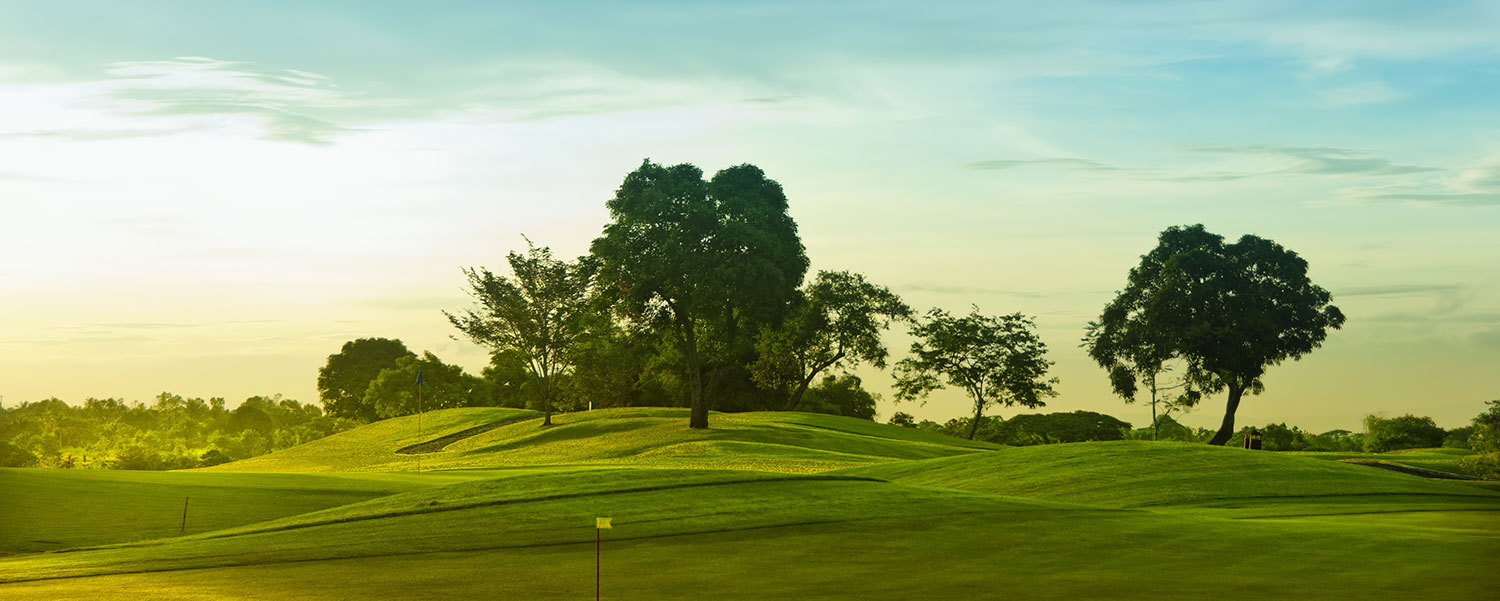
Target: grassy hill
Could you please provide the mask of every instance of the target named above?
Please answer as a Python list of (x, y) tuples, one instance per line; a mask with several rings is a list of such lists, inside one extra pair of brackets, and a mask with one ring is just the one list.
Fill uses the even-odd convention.
[[(714, 415), (709, 431), (688, 431), (685, 412), (668, 409), (626, 409), (562, 415), (550, 429), (529, 421), (502, 426), (423, 455), (424, 471), (433, 465), (460, 469), (404, 474), (413, 459), (393, 450), (420, 441), (395, 419), (261, 458), (204, 471), (160, 474), (131, 482), (166, 499), (190, 486), (243, 486), (247, 499), (282, 508), (279, 515), (240, 515), (209, 530), (157, 534), (74, 550), (0, 558), (0, 599), (107, 599), (586, 598), (593, 588), (595, 516), (613, 517), (615, 528), (603, 532), (603, 595), (614, 599), (911, 599), (915, 598), (1114, 599), (1414, 598), (1484, 599), (1500, 584), (1491, 564), (1500, 553), (1500, 493), (1466, 483), (1431, 480), (1310, 457), (1167, 443), (1123, 442), (1000, 448), (857, 420), (806, 414)], [(486, 409), (437, 413), (428, 439), (515, 414)], [(45, 489), (59, 471), (11, 470)], [(307, 502), (308, 490), (333, 490), (323, 506)], [(80, 520), (78, 529), (96, 528), (104, 541), (113, 525)], [(279, 474), (336, 468), (342, 473)], [(228, 493), (217, 502), (240, 506)], [(15, 506), (34, 504), (30, 493)]]
[[(791, 472), (813, 472), (901, 460), (949, 456), (999, 448), (995, 445), (839, 416), (781, 412), (712, 414), (710, 430), (686, 429), (687, 409), (647, 408), (621, 408), (554, 415), (551, 427), (540, 427), (540, 417), (514, 423), (452, 443), (441, 451), (419, 455), (424, 469), (492, 468), (548, 464), (575, 464), (765, 470)], [(396, 449), (483, 424), (532, 414), (515, 409), (471, 408), (430, 412), (424, 419), (424, 437), (417, 437), (415, 416), (382, 421), (293, 448), (208, 469), (219, 471), (415, 471), (418, 456), (397, 454)]]

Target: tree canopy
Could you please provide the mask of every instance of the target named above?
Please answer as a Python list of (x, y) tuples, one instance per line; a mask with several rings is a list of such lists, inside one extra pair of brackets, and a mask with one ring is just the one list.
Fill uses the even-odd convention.
[(757, 343), (757, 359), (752, 368), (756, 383), (775, 388), (790, 388), (786, 410), (797, 410), (807, 389), (820, 373), (852, 363), (867, 363), (884, 369), (889, 353), (880, 337), (893, 321), (909, 321), (914, 318), (912, 310), (887, 288), (870, 283), (862, 275), (845, 271), (820, 271), (778, 326), (764, 328)]
[(332, 416), (372, 421), (378, 418), (376, 409), (365, 402), (365, 393), (371, 382), (375, 380), (382, 370), (394, 367), (400, 357), (416, 357), (400, 340), (381, 338), (362, 338), (345, 343), (339, 352), (329, 356), (325, 365), (319, 370), (317, 385), (324, 411)]
[(714, 393), (729, 366), (736, 365), (742, 343), (761, 325), (779, 321), (809, 265), (781, 185), (750, 164), (722, 169), (708, 182), (693, 164), (664, 166), (647, 161), (627, 176), (607, 206), (613, 219), (593, 243), (592, 252), (601, 261), (600, 282), (617, 300), (620, 311), (637, 324), (670, 332), (684, 359), (691, 406), (690, 428), (706, 428)]
[[(489, 405), (493, 397), (489, 382), (464, 372), (459, 366), (446, 364), (430, 352), (424, 352), (422, 357), (412, 356), (399, 358), (395, 367), (382, 371), (367, 389), (365, 402), (376, 408), (378, 415), (381, 419), (415, 414), (421, 411), (461, 407)], [(419, 400), (418, 379), (419, 371), (422, 379)]]
[(1187, 380), (1194, 389), (1212, 392), (1228, 389), (1225, 417), (1210, 444), (1224, 445), (1234, 433), (1234, 416), (1244, 392), (1259, 393), (1263, 388), (1262, 377), (1266, 369), (1289, 358), (1295, 360), (1321, 345), (1329, 330), (1341, 327), (1346, 317), (1331, 302), (1331, 294), (1309, 281), (1306, 260), (1275, 242), (1249, 234), (1232, 244), (1225, 244), (1221, 236), (1206, 231), (1202, 225), (1169, 228), (1161, 233), (1157, 247), (1142, 257), (1139, 265), (1130, 270), (1127, 286), (1105, 308), (1098, 322), (1091, 323), (1085, 345), (1096, 362), (1110, 370), (1117, 392), (1134, 392), (1128, 376), (1154, 377), (1168, 358), (1184, 360)]
[(573, 348), (584, 332), (584, 318), (588, 311), (593, 262), (586, 257), (570, 263), (554, 258), (549, 247), (538, 248), (527, 239), (528, 250), (525, 256), (511, 251), (507, 258), (512, 275), (496, 275), (484, 268), (463, 270), (478, 307), (455, 314), (444, 312), (450, 322), (472, 340), (496, 353), (509, 350), (521, 358), (538, 385), (537, 403), (544, 416), (543, 425), (549, 425), (559, 389), (558, 378), (574, 369)]
[(1033, 321), (1019, 313), (995, 317), (983, 315), (975, 306), (969, 315), (955, 318), (939, 308), (930, 310), (926, 319), (913, 327), (910, 333), (918, 339), (911, 346), (911, 356), (898, 362), (895, 369), (896, 400), (915, 400), (925, 398), (930, 392), (945, 387), (940, 379), (965, 391), (973, 402), (974, 416), (967, 435), (972, 440), (986, 408), (993, 405), (1012, 406), (1018, 404), (1031, 409), (1045, 405), (1043, 398), (1057, 396), (1053, 386), (1058, 378), (1045, 378), (1052, 363), (1045, 358), (1046, 346), (1035, 333)]

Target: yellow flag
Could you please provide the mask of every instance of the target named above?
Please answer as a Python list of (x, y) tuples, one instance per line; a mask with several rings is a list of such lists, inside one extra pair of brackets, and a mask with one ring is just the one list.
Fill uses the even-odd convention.
[(611, 529), (611, 518), (596, 518), (596, 529)]

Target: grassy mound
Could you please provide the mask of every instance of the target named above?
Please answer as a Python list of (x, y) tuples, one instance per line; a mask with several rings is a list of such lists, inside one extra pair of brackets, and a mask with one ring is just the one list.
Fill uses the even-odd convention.
[[(442, 450), (417, 456), (397, 454), (395, 450), (414, 443), (416, 423), (412, 417), (382, 421), (270, 455), (212, 468), (223, 471), (414, 471), (419, 456), (424, 469), (485, 468), (553, 464), (578, 464), (761, 470), (807, 473), (894, 461), (950, 456), (1000, 448), (993, 445), (845, 417), (801, 413), (771, 412), (711, 415), (709, 430), (688, 430), (686, 409), (646, 408), (620, 408), (555, 415), (553, 426), (541, 427), (539, 419), (514, 423), (450, 443)], [(428, 413), (425, 426), (430, 439), (512, 416), (506, 409), (453, 409)]]
[(259, 472), (389, 471), (416, 471), (416, 456), (397, 454), (397, 450), (412, 445), (429, 441), (451, 433), (532, 413), (527, 410), (485, 407), (449, 409), (429, 412), (420, 417), (421, 434), (417, 415), (379, 421), (291, 448), (252, 458), (204, 469), (211, 471)]
[(1341, 502), (1363, 510), (1375, 510), (1374, 503), (1414, 509), (1414, 504), (1433, 502), (1449, 509), (1452, 503), (1471, 503), (1482, 508), (1500, 509), (1500, 495), (1460, 483), (1437, 481), (1381, 470), (1306, 457), (1193, 444), (1119, 441), (1017, 447), (980, 455), (934, 459), (843, 470), (840, 474), (877, 478), (906, 484), (1115, 507), (1147, 508), (1151, 507), (1251, 509), (1269, 507), (1280, 512), (1287, 503), (1315, 502), (1334, 512), (1329, 505)]

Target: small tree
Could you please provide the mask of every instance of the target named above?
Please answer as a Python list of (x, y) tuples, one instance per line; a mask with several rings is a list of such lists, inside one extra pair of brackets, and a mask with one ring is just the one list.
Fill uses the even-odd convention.
[(1488, 410), (1475, 417), (1472, 422), (1473, 429), (1469, 438), (1470, 448), (1481, 453), (1491, 453), (1500, 451), (1500, 399), (1487, 401)]
[(820, 271), (794, 308), (778, 326), (763, 328), (756, 345), (758, 356), (752, 370), (756, 384), (777, 389), (791, 388), (785, 410), (797, 409), (810, 385), (825, 370), (862, 362), (884, 369), (888, 353), (880, 337), (893, 321), (910, 321), (913, 317), (912, 310), (895, 294), (886, 288), (869, 283), (862, 275), (843, 271), (838, 272)]
[(458, 314), (444, 313), (452, 324), (474, 341), (496, 352), (511, 351), (523, 358), (540, 388), (537, 402), (544, 415), (543, 425), (549, 425), (559, 389), (559, 377), (571, 371), (574, 364), (571, 351), (584, 330), (583, 318), (588, 310), (588, 293), (593, 271), (592, 262), (585, 258), (570, 263), (555, 259), (548, 248), (538, 248), (527, 239), (528, 251), (524, 256), (513, 252), (506, 257), (512, 273), (510, 277), (498, 276), (483, 268), (463, 270), (468, 279), (471, 294), (480, 306)]
[(912, 357), (901, 360), (894, 369), (897, 401), (924, 399), (931, 391), (943, 388), (940, 378), (965, 391), (973, 402), (974, 416), (968, 429), (968, 438), (973, 439), (985, 409), (991, 405), (1037, 407), (1045, 405), (1043, 398), (1057, 395), (1052, 386), (1058, 378), (1046, 379), (1046, 373), (1052, 362), (1045, 359), (1046, 347), (1033, 331), (1035, 326), (1032, 320), (1018, 313), (994, 317), (982, 315), (976, 306), (968, 316), (956, 318), (940, 309), (930, 310), (926, 321), (913, 327), (910, 333), (918, 339), (911, 347)]

